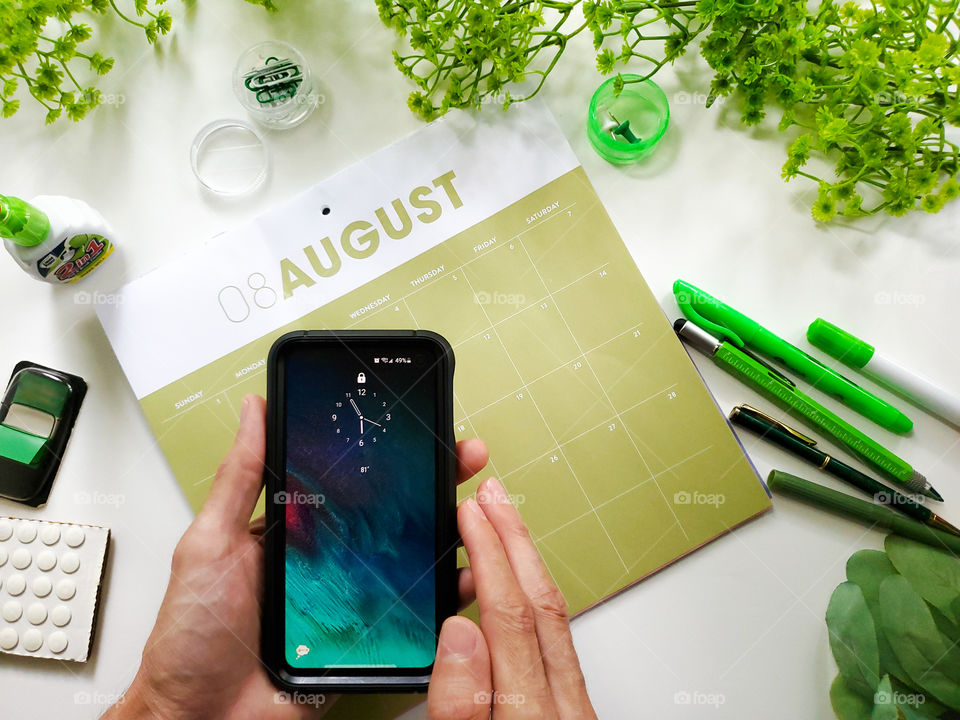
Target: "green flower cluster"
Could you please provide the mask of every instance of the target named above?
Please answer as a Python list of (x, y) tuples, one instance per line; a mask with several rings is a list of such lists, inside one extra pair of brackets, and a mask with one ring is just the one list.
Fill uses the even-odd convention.
[[(960, 168), (960, 148), (947, 138), (948, 125), (960, 125), (960, 120), (957, 0), (887, 0), (867, 6), (823, 0), (813, 12), (803, 0), (760, 0), (744, 6), (729, 0), (700, 0), (697, 12), (711, 26), (701, 45), (701, 54), (715, 72), (711, 87), (711, 98), (737, 91), (743, 107), (742, 121), (750, 126), (761, 123), (770, 107), (780, 108), (779, 129), (798, 128), (802, 133), (790, 144), (782, 173), (785, 180), (803, 176), (818, 183), (818, 195), (811, 212), (816, 220), (829, 221), (837, 215), (860, 216), (882, 211), (898, 216), (918, 207), (934, 213), (958, 195), (957, 173)], [(812, 155), (830, 162), (832, 170), (818, 174), (807, 168)]]
[(20, 108), (20, 101), (15, 97), (22, 85), (47, 110), (46, 123), (52, 123), (63, 115), (76, 122), (101, 103), (101, 92), (91, 85), (83, 85), (77, 78), (82, 69), (101, 77), (112, 69), (115, 60), (98, 52), (84, 52), (85, 44), (94, 34), (93, 28), (80, 19), (83, 15), (94, 16), (112, 13), (143, 31), (150, 44), (171, 30), (172, 18), (167, 11), (157, 6), (165, 0), (134, 0), (133, 16), (122, 11), (113, 0), (21, 0), (0, 3), (0, 116), (10, 117)]
[[(117, 0), (0, 0), (0, 117), (12, 117), (21, 106), (16, 94), (23, 88), (46, 109), (46, 123), (52, 123), (63, 115), (77, 122), (102, 102), (102, 94), (93, 84), (84, 84), (77, 77), (106, 75), (114, 65), (114, 59), (99, 52), (86, 52), (86, 44), (94, 36), (94, 28), (83, 19), (95, 22), (98, 17), (115, 16), (140, 29), (151, 45), (172, 29), (172, 16), (162, 6), (166, 0), (132, 0), (132, 9), (121, 10)], [(272, 11), (277, 9), (273, 0), (246, 0)]]
[[(959, 194), (960, 148), (947, 137), (948, 125), (960, 125), (958, 0), (870, 0), (870, 5), (823, 0), (814, 8), (804, 0), (615, 0), (560, 2), (548, 0), (376, 0), (381, 20), (407, 39), (408, 51), (393, 53), (397, 68), (420, 87), (410, 95), (409, 108), (428, 121), (452, 108), (477, 107), (493, 102), (505, 107), (538, 94), (570, 40), (586, 30), (593, 36), (598, 71), (607, 74), (626, 62), (642, 63), (644, 79), (680, 56), (697, 40), (701, 55), (714, 72), (707, 106), (721, 96), (736, 95), (744, 125), (760, 124), (772, 108), (780, 109), (779, 129), (795, 134), (782, 175), (787, 181), (799, 175), (817, 183), (819, 191), (811, 213), (819, 221), (885, 212), (898, 216), (917, 207), (934, 213)], [(813, 156), (825, 167), (819, 176), (808, 162)], [(532, 85), (521, 97), (512, 97), (510, 89)], [(614, 86), (621, 90), (625, 82), (619, 74)]]
[[(408, 104), (412, 112), (429, 121), (452, 108), (476, 107), (493, 101), (506, 108), (513, 102), (534, 96), (562, 53), (569, 36), (559, 31), (578, 2), (532, 2), (522, 0), (450, 0), (396, 1), (376, 0), (381, 20), (402, 35), (406, 35), (410, 51), (407, 55), (394, 51), (394, 61), (400, 72), (415, 82), (419, 89), (411, 93)], [(515, 99), (504, 89), (534, 74), (540, 75), (540, 82), (535, 91)], [(555, 29), (546, 28), (543, 11), (547, 7), (557, 15)], [(544, 60), (545, 69), (535, 70), (530, 66), (537, 60)]]

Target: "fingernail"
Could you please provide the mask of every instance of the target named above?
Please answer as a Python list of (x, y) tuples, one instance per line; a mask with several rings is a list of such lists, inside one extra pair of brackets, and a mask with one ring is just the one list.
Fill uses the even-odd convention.
[(250, 403), (249, 399), (246, 395), (242, 401), (241, 406), (240, 421), (242, 425), (244, 423), (248, 413)]
[(442, 631), (437, 652), (437, 659), (465, 660), (472, 657), (477, 647), (477, 633), (464, 623), (458, 621), (447, 624)]
[(462, 505), (466, 507), (468, 511), (478, 516), (482, 516), (483, 514), (481, 509), (476, 500), (472, 497), (468, 497), (463, 501)]
[(509, 504), (509, 499), (505, 490), (501, 483), (494, 476), (487, 479), (486, 484), (493, 501), (499, 504)]

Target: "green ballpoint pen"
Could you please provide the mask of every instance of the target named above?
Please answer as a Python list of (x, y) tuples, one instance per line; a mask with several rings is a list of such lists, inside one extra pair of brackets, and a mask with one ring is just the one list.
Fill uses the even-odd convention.
[(733, 408), (729, 417), (732, 423), (756, 433), (761, 439), (768, 441), (856, 488), (876, 501), (927, 525), (960, 537), (960, 530), (922, 504), (829, 455), (816, 447), (816, 441), (761, 411), (748, 405), (741, 405)]
[(694, 323), (680, 318), (673, 326), (680, 338), (708, 356), (716, 363), (739, 379), (751, 385), (812, 427), (831, 436), (892, 479), (910, 489), (940, 501), (944, 500), (921, 473), (913, 469), (911, 465), (800, 391), (792, 381), (780, 372), (735, 347), (732, 343), (718, 339)]
[(685, 316), (703, 328), (740, 349), (748, 347), (779, 362), (821, 391), (834, 396), (847, 406), (883, 427), (897, 433), (907, 433), (913, 428), (913, 422), (897, 408), (881, 399), (731, 307), (683, 280), (677, 280), (672, 288), (678, 303)]
[(869, 524), (950, 552), (954, 554), (960, 553), (960, 538), (899, 515), (887, 507), (866, 501), (803, 479), (779, 470), (772, 470), (768, 476), (767, 483), (770, 489), (778, 493), (789, 495), (809, 504), (839, 515), (858, 519)]

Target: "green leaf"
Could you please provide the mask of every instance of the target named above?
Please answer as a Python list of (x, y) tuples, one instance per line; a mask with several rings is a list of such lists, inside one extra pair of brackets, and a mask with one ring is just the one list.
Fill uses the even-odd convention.
[[(933, 720), (939, 715), (931, 715), (913, 707), (908, 705), (898, 705), (898, 708), (902, 714), (903, 720)], [(922, 708), (927, 709), (926, 704)]]
[(896, 574), (896, 570), (884, 552), (870, 549), (859, 551), (850, 557), (846, 565), (846, 574), (848, 579), (860, 587), (873, 617), (877, 633), (879, 656), (879, 672), (890, 674), (903, 682), (908, 682), (910, 678), (897, 659), (882, 627), (879, 605), (879, 588), (882, 581), (889, 576)]
[(930, 612), (939, 631), (945, 638), (949, 645), (960, 646), (960, 627), (952, 619), (935, 607), (929, 606)]
[(19, 100), (3, 100), (2, 105), (2, 109), (0, 109), (0, 116), (7, 118), (11, 117), (16, 113), (19, 108)]
[(830, 697), (831, 705), (836, 715), (839, 720), (871, 720), (871, 702), (861, 695), (850, 688), (845, 681), (842, 675), (837, 675), (830, 687)]
[(875, 625), (861, 590), (858, 586), (849, 581), (838, 585), (831, 597), (826, 612), (826, 620), (829, 631), (830, 646), (841, 674), (849, 686), (866, 697), (871, 697), (879, 685), (879, 653)]
[(871, 716), (871, 720), (899, 720), (899, 715), (894, 700), (893, 690), (889, 675), (884, 675), (878, 686), (877, 691), (874, 695), (874, 707)]
[(899, 661), (914, 683), (953, 709), (960, 709), (960, 662), (956, 668), (947, 653), (947, 647), (935, 624), (930, 612), (921, 597), (904, 577), (896, 575), (887, 578), (880, 584), (880, 605), (882, 626)]
[(921, 543), (891, 534), (885, 539), (885, 549), (892, 563), (899, 573), (906, 578), (923, 599), (939, 609), (956, 622), (960, 622), (960, 617), (953, 615), (952, 605), (960, 598), (960, 560), (945, 552)]

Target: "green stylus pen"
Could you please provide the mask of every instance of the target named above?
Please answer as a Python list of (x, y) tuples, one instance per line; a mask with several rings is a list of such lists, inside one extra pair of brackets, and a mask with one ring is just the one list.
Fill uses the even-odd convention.
[(731, 307), (685, 281), (677, 280), (672, 289), (683, 314), (701, 327), (741, 349), (747, 346), (778, 361), (818, 389), (837, 398), (847, 406), (883, 427), (897, 433), (907, 433), (913, 428), (913, 422), (898, 409), (817, 360)]
[(749, 405), (740, 405), (733, 408), (729, 418), (732, 423), (756, 433), (760, 438), (776, 445), (861, 491), (875, 501), (929, 526), (960, 536), (960, 530), (922, 504), (882, 483), (824, 452), (817, 447), (817, 442), (782, 422)]
[(764, 364), (725, 341), (721, 341), (694, 323), (680, 318), (673, 326), (680, 338), (713, 359), (719, 365), (739, 379), (751, 385), (812, 427), (831, 436), (892, 479), (915, 492), (919, 492), (939, 501), (943, 499), (920, 472), (914, 470), (911, 465), (797, 389), (795, 384), (780, 372)]
[(772, 470), (768, 476), (767, 483), (770, 489), (777, 493), (789, 495), (809, 504), (846, 517), (855, 518), (905, 537), (954, 553), (960, 553), (960, 538), (953, 535), (901, 516), (883, 505), (878, 505), (817, 484), (779, 470)]

